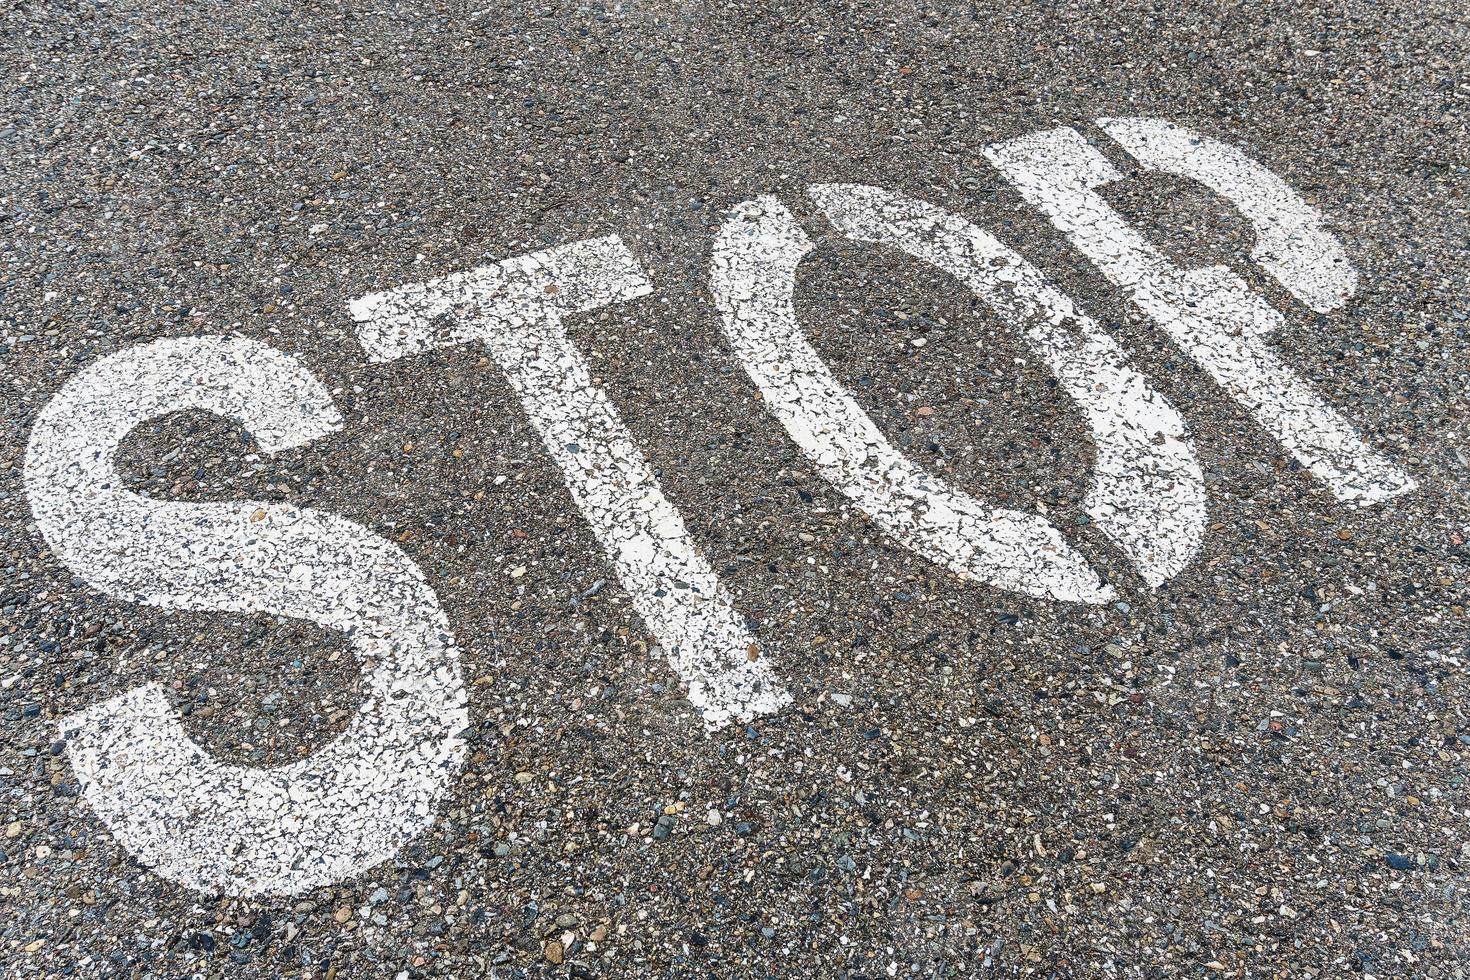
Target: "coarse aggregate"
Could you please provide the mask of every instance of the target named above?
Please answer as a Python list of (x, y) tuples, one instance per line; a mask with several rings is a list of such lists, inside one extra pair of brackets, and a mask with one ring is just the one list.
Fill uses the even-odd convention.
[[(1455, 0), (932, 4), (914, 0), (548, 3), (43, 1), (5, 5), (0, 76), (0, 974), (19, 977), (1463, 977), (1470, 973), (1470, 575), (1470, 267), (1469, 13)], [(297, 357), (327, 384), (345, 423), (334, 436), (272, 455), (226, 418), (179, 414), (135, 430), (117, 459), (133, 490), (180, 501), (274, 500), (333, 511), (398, 544), (425, 572), (454, 628), (468, 691), (467, 753), (432, 826), (376, 869), (298, 896), (249, 898), (192, 891), (151, 873), (119, 845), (80, 796), (57, 720), (150, 680), (165, 686), (190, 735), (221, 759), (262, 766), (300, 757), (344, 730), (360, 701), (359, 666), (340, 636), (303, 621), (134, 605), (88, 587), (38, 536), (21, 476), (31, 424), (62, 383), (94, 360), (154, 339), (217, 334), (251, 337)], [(792, 699), (780, 712), (713, 732), (702, 727), (494, 362), (473, 345), (371, 364), (347, 308), (359, 295), (614, 232), (637, 257), (654, 290), (567, 324)], [(1274, 346), (1371, 444), (1414, 475), (1418, 489), (1372, 508), (1341, 505), (1108, 283), (981, 155), (996, 140), (1115, 115), (1163, 116), (1242, 147), (1319, 208), (1360, 272), (1358, 295), (1333, 314), (1307, 312), (1249, 260), (1252, 230), (1226, 202), (1186, 180), (1143, 176), (1107, 189), (1108, 198), (1182, 267), (1227, 264), (1288, 315)], [(1045, 601), (962, 580), (889, 539), (822, 478), (766, 410), (726, 341), (709, 287), (711, 241), (732, 206), (764, 193), (784, 201), (820, 247), (801, 265), (796, 301), (812, 344), (892, 441), (930, 471), (984, 499), (1050, 517), (1119, 593), (1107, 606)], [(822, 181), (877, 184), (965, 215), (1037, 264), (1106, 330), (1187, 420), (1209, 496), (1204, 548), (1175, 578), (1151, 590), (1082, 511), (1094, 457), (1084, 420), (1016, 335), (934, 268), (836, 234), (805, 195)]]

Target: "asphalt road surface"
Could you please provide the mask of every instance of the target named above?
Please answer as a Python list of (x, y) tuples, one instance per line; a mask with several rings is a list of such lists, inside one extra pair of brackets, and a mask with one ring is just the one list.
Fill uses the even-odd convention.
[(7, 977), (1464, 977), (1470, 969), (1469, 333), (1469, 14), (1450, 0), (1302, 3), (711, 3), (122, 3), (9, 3), (0, 78), (0, 971)]

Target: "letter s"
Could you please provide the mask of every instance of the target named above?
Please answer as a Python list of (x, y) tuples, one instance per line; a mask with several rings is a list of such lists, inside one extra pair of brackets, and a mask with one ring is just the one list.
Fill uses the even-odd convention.
[(374, 665), (364, 676), (365, 700), (344, 733), (297, 763), (267, 769), (222, 763), (188, 737), (158, 684), (146, 684), (62, 720), (70, 758), (89, 803), (127, 850), (162, 876), (193, 888), (245, 895), (299, 893), (375, 866), (429, 825), (452, 776), (462, 765), (467, 711), (457, 649), (435, 595), (419, 568), (400, 549), (349, 520), (324, 512), (271, 502), (185, 503), (149, 500), (126, 489), (112, 462), (118, 445), (136, 425), (176, 411), (203, 410), (239, 420), (267, 453), (298, 446), (341, 428), (341, 419), (323, 385), (293, 358), (248, 339), (216, 337), (160, 340), (103, 358), (68, 381), (40, 413), (28, 443), (25, 488), (39, 530), (66, 567), (112, 597), (173, 609), (261, 613), (307, 620), (344, 633), (357, 656)]

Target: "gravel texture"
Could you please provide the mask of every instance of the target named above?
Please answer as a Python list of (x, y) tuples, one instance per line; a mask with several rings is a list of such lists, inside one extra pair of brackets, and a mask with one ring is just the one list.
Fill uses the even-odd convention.
[[(1455, 1), (921, 5), (909, 0), (852, 3), (360, 4), (354, 3), (10, 3), (0, 66), (0, 713), (0, 973), (20, 977), (949, 977), (1462, 977), (1470, 972), (1470, 649), (1466, 628), (1470, 411), (1467, 187), (1470, 18)], [(262, 766), (302, 757), (345, 729), (362, 699), (359, 664), (339, 635), (300, 620), (140, 606), (90, 588), (39, 537), (21, 478), (26, 440), (47, 399), (89, 362), (154, 339), (230, 333), (296, 356), (333, 392), (342, 430), (302, 448), (267, 455), (237, 423), (184, 413), (136, 429), (117, 458), (133, 490), (180, 501), (270, 500), (331, 511), (397, 543), (429, 577), (460, 647), (470, 718), (465, 758), (429, 828), (372, 871), (286, 898), (206, 894), (157, 877), (122, 848), (81, 796), (58, 720), (149, 680), (164, 685), (188, 732), (219, 759)], [(567, 321), (570, 331), (790, 695), (781, 712), (706, 733), (495, 363), (474, 345), (370, 364), (347, 306), (357, 296), (608, 233), (620, 235), (655, 287), (648, 296)], [(1107, 115), (1161, 115), (1244, 148), (1322, 210), (1362, 276), (1357, 297), (1325, 317), (1304, 310), (1248, 260), (1252, 231), (1226, 203), (1182, 179), (1131, 179), (1107, 196), (1180, 265), (1229, 264), (1288, 315), (1274, 347), (1419, 488), (1372, 508), (1340, 505), (1006, 183), (981, 155), (988, 143)], [(724, 336), (708, 279), (712, 238), (732, 206), (762, 193), (780, 197), (819, 246), (801, 266), (796, 301), (812, 344), (893, 442), (930, 471), (982, 498), (1050, 517), (1119, 594), (1105, 607), (1041, 600), (966, 582), (891, 541), (818, 474), (764, 407)], [(1032, 260), (1088, 311), (1187, 420), (1209, 494), (1204, 548), (1178, 576), (1152, 590), (1082, 512), (1094, 458), (1085, 423), (1018, 336), (932, 267), (838, 235), (805, 196), (809, 184), (873, 183), (960, 213)]]

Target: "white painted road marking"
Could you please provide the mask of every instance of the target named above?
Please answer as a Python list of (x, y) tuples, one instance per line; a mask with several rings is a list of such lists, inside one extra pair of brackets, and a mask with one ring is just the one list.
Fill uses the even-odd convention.
[(792, 300), (797, 266), (814, 247), (791, 213), (773, 197), (765, 196), (737, 205), (718, 233), (713, 251), (711, 285), (729, 341), (767, 406), (820, 473), (894, 538), (916, 553), (961, 575), (1024, 594), (1066, 601), (1097, 603), (1109, 602), (1115, 594), (1045, 518), (983, 503), (922, 469), (896, 449), (833, 375), (803, 335)]
[(1326, 313), (1341, 307), (1356, 292), (1358, 277), (1339, 240), (1325, 228), (1321, 214), (1302, 199), (1287, 183), (1233, 146), (1207, 137), (1165, 120), (1145, 117), (1101, 118), (1096, 124), (1147, 169), (1195, 180), (1233, 203), (1255, 229), (1256, 239), (1251, 255), (1285, 288), (1315, 312)]
[(668, 652), (670, 663), (688, 687), (688, 695), (711, 729), (777, 710), (789, 700), (752, 636), (690, 536), (678, 512), (662, 492), (652, 470), (607, 396), (594, 384), (584, 358), (568, 338), (562, 317), (646, 295), (652, 288), (619, 238), (610, 236), (533, 253), (441, 279), (366, 296), (350, 304), (363, 347), (374, 361), (389, 361), (445, 345), (482, 341), (498, 362), (549, 453), (566, 478), (572, 498), (598, 538), (637, 611)]
[(251, 340), (219, 338), (159, 340), (103, 358), (69, 380), (38, 415), (24, 461), (26, 489), (38, 529), (67, 568), (110, 596), (165, 608), (271, 614), (310, 621), (344, 633), (356, 654), (374, 665), (363, 677), (366, 698), (344, 733), (299, 762), (270, 769), (221, 763), (188, 737), (159, 685), (148, 684), (69, 716), (60, 724), (85, 797), (122, 845), (161, 875), (192, 888), (236, 894), (294, 894), (340, 880), (384, 861), (434, 820), (436, 808), (463, 760), (467, 710), (455, 643), (436, 597), (417, 566), (396, 547), (349, 520), (324, 512), (271, 502), (185, 503), (151, 500), (125, 489), (112, 461), (118, 445), (136, 426), (170, 413), (194, 409), (237, 419), (268, 453), (292, 448), (337, 431), (342, 423), (326, 389), (296, 360)]
[(860, 185), (818, 185), (809, 191), (836, 227), (857, 240), (891, 245), (954, 276), (990, 306), (1003, 322), (1017, 330), (1058, 381), (1060, 388), (1084, 411), (1097, 453), (1093, 483), (1086, 502), (1087, 512), (1128, 556), (1150, 586), (1157, 587), (1180, 572), (1197, 554), (1204, 534), (1206, 503), (1202, 474), (1189, 445), (1184, 421), (1162, 395), (1155, 391), (1109, 338), (1031, 263), (971, 223), (938, 208), (887, 191)]
[[(37, 417), (25, 458), (25, 487), (39, 531), (70, 570), (113, 597), (167, 608), (281, 615), (341, 631), (368, 664), (365, 701), (343, 734), (300, 762), (269, 769), (221, 764), (188, 737), (159, 686), (148, 684), (67, 717), (61, 724), (84, 795), (123, 845), (163, 876), (194, 888), (235, 894), (298, 893), (372, 868), (429, 825), (463, 757), (468, 717), (456, 646), (436, 597), (416, 564), (392, 544), (333, 514), (276, 503), (188, 503), (152, 500), (127, 490), (112, 461), (118, 445), (137, 425), (177, 411), (207, 411), (239, 420), (268, 453), (305, 444), (342, 426), (325, 388), (295, 360), (249, 339), (161, 339), (102, 359), (67, 382)], [(483, 342), (497, 360), (631, 597), (711, 729), (780, 709), (789, 699), (563, 326), (564, 317), (646, 295), (653, 289), (620, 239), (612, 235), (521, 256), (487, 267), (364, 297), (352, 304), (363, 346), (375, 361), (392, 361), (446, 345)], [(768, 195), (739, 205), (714, 242), (711, 283), (729, 340), (772, 412), (821, 473), (907, 548), (964, 576), (1037, 597), (1100, 604), (1116, 594), (1043, 517), (988, 506), (923, 471), (889, 443), (804, 339), (792, 302), (797, 267), (814, 246), (783, 205)], [(1098, 457), (1087, 510), (1154, 588), (1182, 570), (1199, 550), (1207, 502), (1183, 420), (1102, 332), (1035, 268), (983, 230), (939, 208), (867, 185), (825, 184), (810, 191), (835, 226), (854, 239), (894, 246), (958, 278), (1024, 338), (1087, 417)], [(1074, 130), (1059, 129), (990, 146), (985, 153), (1059, 228), (1342, 500), (1367, 505), (1413, 489), (1413, 480), (1369, 447), (1265, 345), (1283, 317), (1226, 267), (1180, 271), (1125, 222), (1094, 189), (1122, 176)], [(1321, 312), (1341, 306), (1356, 288), (1356, 273), (1314, 209), (1238, 150), (1157, 119), (1103, 119), (1100, 125), (1151, 169), (1198, 180), (1234, 202), (1258, 230), (1253, 256), (1302, 302)]]
[[(1412, 490), (1415, 484), (1400, 468), (1365, 444), (1346, 421), (1281, 361), (1261, 337), (1283, 327), (1283, 317), (1232, 271), (1220, 266), (1184, 271), (1173, 265), (1119, 215), (1095, 189), (1124, 176), (1074, 129), (1058, 128), (989, 146), (984, 155), (1086, 255), (1180, 346), (1341, 500), (1360, 505), (1377, 503)], [(1306, 203), (1301, 201), (1282, 222), (1268, 228), (1266, 249), (1277, 248), (1276, 268), (1318, 305), (1329, 303), (1348, 282), (1344, 275), (1314, 283), (1299, 272), (1314, 243), (1321, 249), (1322, 234), (1294, 240), (1293, 250), (1279, 255), (1281, 229), (1320, 228), (1320, 220), (1302, 219)], [(1216, 152), (1179, 163), (1181, 135), (1161, 139), (1158, 128), (1113, 121), (1112, 127), (1166, 169), (1196, 177), (1231, 159)], [(1254, 212), (1282, 191), (1284, 183), (1256, 195), (1239, 193), (1240, 168), (1236, 166), (1209, 179), (1210, 185), (1231, 190)], [(1328, 249), (1318, 260), (1334, 264), (1341, 252)]]

